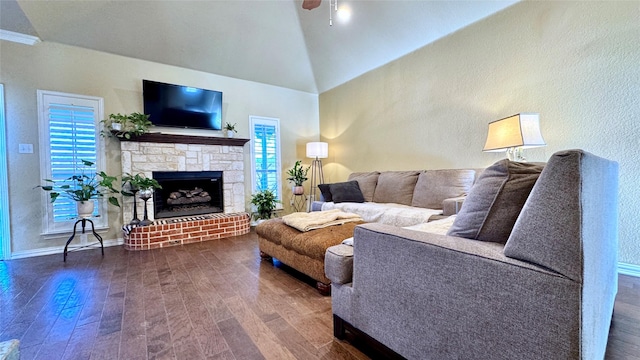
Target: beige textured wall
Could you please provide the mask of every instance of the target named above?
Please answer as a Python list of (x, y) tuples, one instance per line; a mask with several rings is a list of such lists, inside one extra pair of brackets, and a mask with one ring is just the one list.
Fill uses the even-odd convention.
[(482, 153), (488, 122), (520, 112), (539, 112), (543, 135), (549, 146), (528, 151), (529, 161), (546, 161), (551, 154), (561, 149), (578, 148), (620, 162), (620, 261), (640, 266), (640, 188), (637, 181), (640, 176), (639, 146), (640, 137), (640, 2), (559, 2), (522, 2), (332, 90), (320, 95), (320, 122), (321, 138), (330, 143), (330, 157), (324, 161), (326, 181), (343, 181), (351, 171), (487, 166), (504, 156), (497, 153)]
[[(0, 82), (5, 83), (11, 226), (12, 253), (31, 254), (64, 245), (68, 235), (50, 239), (41, 236), (40, 220), (42, 215), (40, 190), (32, 188), (40, 184), (37, 110), (36, 90), (40, 89), (104, 97), (105, 116), (111, 113), (143, 112), (141, 79), (147, 79), (218, 90), (223, 92), (223, 122), (237, 123), (238, 137), (248, 138), (249, 134), (249, 115), (279, 118), (281, 122), (281, 138), (283, 171), (292, 166), (296, 159), (304, 158), (304, 143), (318, 138), (318, 95), (154, 63), (53, 43), (44, 42), (31, 47), (0, 40)], [(108, 169), (110, 174), (119, 174), (121, 170), (119, 142), (115, 140), (108, 143)], [(110, 230), (104, 239), (120, 239), (122, 222), (118, 209), (110, 207)], [(250, 194), (250, 152), (248, 143), (245, 147), (245, 168), (247, 207)], [(34, 143), (34, 154), (17, 154), (18, 143)], [(290, 189), (286, 184), (283, 188), (285, 200), (290, 196)], [(197, 134), (198, 130), (191, 130), (191, 134)]]

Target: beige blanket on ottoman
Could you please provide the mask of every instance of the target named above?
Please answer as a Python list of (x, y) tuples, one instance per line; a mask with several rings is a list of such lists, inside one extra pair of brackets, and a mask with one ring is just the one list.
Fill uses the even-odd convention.
[(298, 230), (303, 232), (335, 225), (341, 225), (349, 222), (364, 221), (359, 215), (351, 213), (344, 212), (338, 209), (333, 209), (333, 210), (310, 212), (311, 213), (302, 212), (298, 212), (283, 216), (282, 219), (284, 223)]

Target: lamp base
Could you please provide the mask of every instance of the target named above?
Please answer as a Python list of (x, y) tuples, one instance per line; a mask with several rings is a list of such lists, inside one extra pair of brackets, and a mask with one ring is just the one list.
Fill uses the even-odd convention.
[(511, 147), (506, 150), (507, 156), (510, 161), (522, 162), (526, 162), (527, 161), (525, 157), (524, 156), (524, 149), (521, 147)]

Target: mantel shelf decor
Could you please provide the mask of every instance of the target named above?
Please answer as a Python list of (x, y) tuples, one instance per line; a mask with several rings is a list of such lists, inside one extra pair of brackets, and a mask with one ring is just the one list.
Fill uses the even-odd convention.
[(173, 134), (151, 133), (147, 133), (143, 135), (131, 137), (130, 139), (119, 139), (123, 141), (149, 142), (154, 143), (174, 143), (191, 144), (212, 145), (235, 146), (245, 146), (243, 145), (251, 140), (249, 139), (237, 138), (215, 137), (185, 135)]

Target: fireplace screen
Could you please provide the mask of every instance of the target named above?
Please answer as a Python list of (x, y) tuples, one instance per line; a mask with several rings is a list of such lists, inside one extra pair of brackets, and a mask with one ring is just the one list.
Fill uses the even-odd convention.
[(152, 174), (153, 178), (158, 181), (163, 189), (157, 189), (154, 193), (154, 218), (180, 217), (214, 213), (219, 213), (224, 211), (223, 191), (223, 171), (217, 171), (185, 172), (154, 172)]

